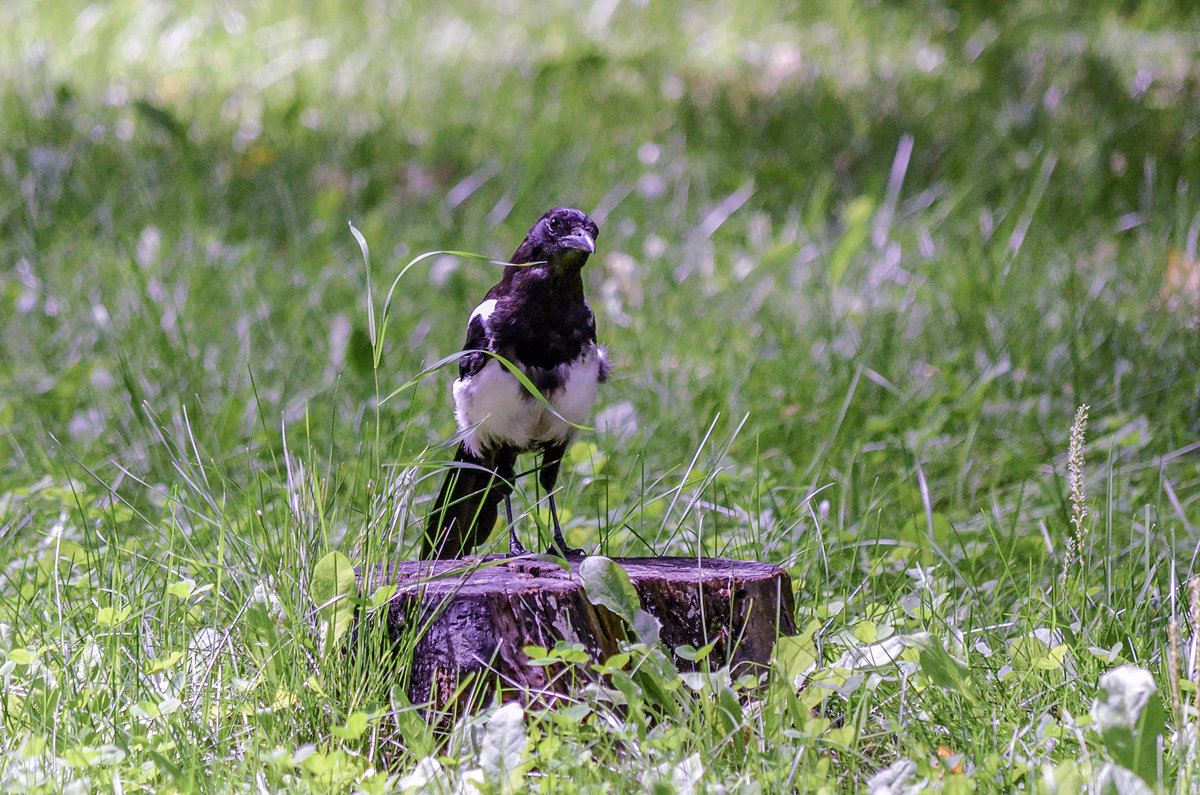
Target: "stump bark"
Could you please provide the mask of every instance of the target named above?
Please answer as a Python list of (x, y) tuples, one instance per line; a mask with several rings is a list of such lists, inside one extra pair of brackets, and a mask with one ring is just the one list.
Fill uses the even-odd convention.
[[(504, 687), (532, 693), (564, 692), (571, 680), (546, 667), (532, 665), (524, 650), (530, 644), (550, 649), (560, 640), (581, 645), (593, 663), (615, 654), (627, 628), (616, 614), (589, 601), (577, 571), (584, 558), (571, 558), (569, 572), (549, 560), (488, 556), (454, 560), (416, 561), (378, 567), (367, 575), (369, 591), (388, 582), (398, 585), (387, 612), (388, 635), (395, 641), (419, 633), (410, 670), (409, 696), (414, 703), (444, 707), (468, 675), (490, 682), (497, 677)], [(713, 643), (709, 664), (734, 666), (736, 676), (754, 665), (767, 665), (777, 636), (795, 634), (793, 593), (788, 573), (776, 565), (719, 558), (653, 558), (614, 558), (628, 574), (645, 610), (661, 622), (660, 639), (671, 653), (684, 644), (697, 648)], [(695, 662), (674, 656), (680, 670), (695, 669)]]

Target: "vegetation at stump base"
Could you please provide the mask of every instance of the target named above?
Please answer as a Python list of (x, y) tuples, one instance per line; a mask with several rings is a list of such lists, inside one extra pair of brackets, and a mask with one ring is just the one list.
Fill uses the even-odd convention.
[[(1179, 2), (840, 4), (595, 3), (582, 5), (309, 4), (57, 4), (0, 3), (0, 788), (24, 791), (629, 791), (731, 792), (986, 791), (1075, 792), (1107, 786), (1190, 793), (1198, 779), (1195, 549), (1200, 525), (1200, 220), (1197, 9)], [(388, 609), (394, 586), (347, 592), (348, 567), (411, 559), (454, 432), (449, 389), (465, 316), (531, 220), (552, 205), (580, 206), (603, 227), (585, 287), (614, 367), (587, 434), (566, 454), (557, 498), (567, 542), (612, 557), (654, 554), (755, 559), (785, 566), (795, 586), (795, 636), (777, 644), (770, 682), (739, 678), (698, 647), (690, 671), (644, 627), (602, 662), (569, 706), (500, 705), (483, 685), (466, 694), (475, 709), (432, 717), (404, 691), (417, 633), (392, 644), (349, 620)], [(536, 485), (522, 483), (514, 501), (522, 538), (546, 549), (551, 525)], [(547, 671), (581, 663), (576, 647), (539, 651)]]

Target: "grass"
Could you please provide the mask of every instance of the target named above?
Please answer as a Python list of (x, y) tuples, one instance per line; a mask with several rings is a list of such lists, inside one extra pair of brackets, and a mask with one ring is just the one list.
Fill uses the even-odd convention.
[[(1200, 346), (1194, 278), (1200, 220), (1196, 12), (1184, 3), (835, 4), (514, 4), (305, 5), (44, 5), (11, 0), (0, 5), (0, 639), (4, 651), (0, 781), (7, 790), (454, 790), (627, 791), (861, 791), (885, 768), (942, 791), (1077, 791), (1098, 785), (1113, 761), (1180, 793), (1196, 786), (1196, 619), (1189, 605), (1200, 523)], [(503, 258), (551, 204), (577, 204), (600, 221), (599, 251), (587, 271), (589, 295), (616, 366), (598, 407), (605, 422), (571, 451), (561, 506), (570, 541), (610, 554), (712, 554), (772, 560), (791, 572), (802, 636), (781, 649), (773, 683), (756, 697), (719, 668), (681, 678), (657, 648), (637, 644), (567, 710), (484, 709), (443, 731), (409, 706), (385, 661), (331, 652), (310, 595), (315, 570), (331, 549), (368, 562), (411, 556), (453, 425), (444, 369), (381, 401), (461, 345), (463, 319), (497, 273), (481, 260), (430, 257), (397, 282), (383, 334), (371, 335), (395, 275), (419, 253), (452, 248)], [(1150, 670), (1166, 707), (1128, 736), (1092, 716), (1102, 674), (1125, 662)], [(1074, 416), (1091, 406), (1081, 456), (1067, 464)], [(361, 230), (373, 253), (368, 271), (346, 221)], [(546, 526), (536, 513), (523, 519), (527, 541)]]

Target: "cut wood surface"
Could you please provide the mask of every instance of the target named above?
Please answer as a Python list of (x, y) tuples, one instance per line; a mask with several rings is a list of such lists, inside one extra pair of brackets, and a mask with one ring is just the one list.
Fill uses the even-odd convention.
[[(584, 557), (571, 557), (569, 571), (551, 559), (487, 556), (453, 560), (415, 561), (377, 567), (368, 578), (369, 590), (391, 582), (398, 586), (387, 613), (389, 636), (398, 640), (428, 625), (415, 647), (408, 692), (414, 703), (446, 704), (466, 676), (498, 677), (504, 686), (533, 693), (563, 692), (573, 679), (557, 675), (555, 668), (531, 665), (524, 649), (531, 645), (552, 649), (559, 640), (582, 645), (592, 661), (603, 661), (616, 652), (627, 628), (617, 614), (589, 602), (578, 572)], [(737, 675), (753, 664), (766, 665), (777, 636), (795, 634), (793, 597), (789, 575), (779, 566), (757, 562), (715, 558), (646, 558), (614, 558), (628, 574), (645, 610), (661, 622), (661, 640), (670, 651), (685, 645), (700, 648), (713, 642), (710, 665), (732, 664)], [(694, 669), (694, 663), (675, 657), (680, 670)]]

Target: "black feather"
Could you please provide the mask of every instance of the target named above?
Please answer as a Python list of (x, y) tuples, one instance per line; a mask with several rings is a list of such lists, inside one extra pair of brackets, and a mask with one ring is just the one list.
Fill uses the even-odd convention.
[(515, 454), (494, 456), (489, 460), (477, 458), (460, 443), (455, 456), (454, 463), (445, 476), (432, 513), (429, 517), (422, 546), (421, 559), (460, 557), (487, 538), (497, 518), (499, 504), (513, 488)]
[(473, 315), (468, 325), (467, 338), (463, 349), (466, 353), (459, 358), (459, 377), (464, 378), (477, 374), (484, 366), (489, 358), (483, 351), (487, 350), (489, 342), (481, 318)]

